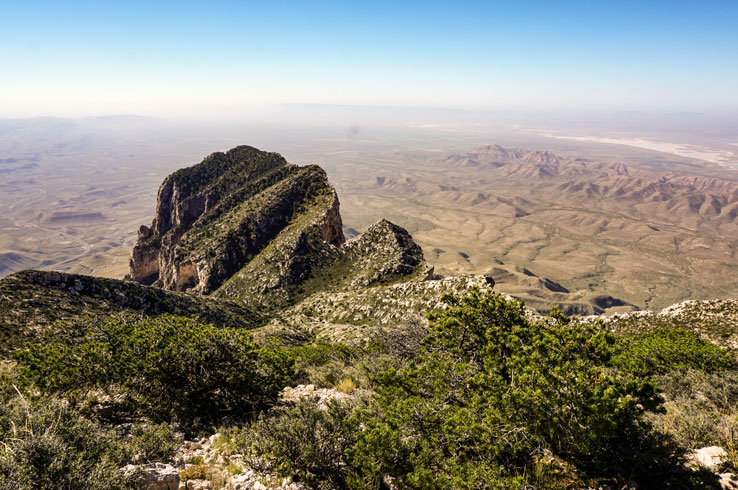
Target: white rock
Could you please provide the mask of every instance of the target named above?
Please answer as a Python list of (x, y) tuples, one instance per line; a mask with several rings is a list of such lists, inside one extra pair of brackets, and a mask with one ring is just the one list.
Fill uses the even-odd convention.
[(173, 465), (158, 463), (139, 465), (128, 465), (122, 469), (124, 475), (129, 476), (135, 473), (141, 473), (141, 478), (138, 484), (138, 488), (142, 490), (177, 490), (180, 483), (180, 478), (177, 470)]
[(197, 479), (193, 480), (189, 480), (186, 486), (187, 490), (207, 490), (211, 488), (211, 484), (208, 480)]
[(697, 449), (692, 453), (692, 460), (699, 465), (712, 470), (716, 469), (720, 464), (726, 455), (726, 451), (722, 448), (718, 446), (710, 446)]
[(720, 485), (723, 490), (738, 490), (738, 477), (732, 473), (721, 473), (720, 476)]
[(250, 487), (252, 476), (252, 472), (250, 471), (247, 473), (233, 476), (230, 480), (229, 485), (233, 490), (245, 490)]

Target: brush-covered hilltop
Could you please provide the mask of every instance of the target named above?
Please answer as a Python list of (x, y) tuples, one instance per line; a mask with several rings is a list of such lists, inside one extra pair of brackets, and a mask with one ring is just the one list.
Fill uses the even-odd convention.
[[(169, 175), (161, 185), (151, 226), (140, 226), (126, 281), (55, 272), (23, 271), (0, 280), (0, 489), (143, 489), (436, 489), (733, 488), (738, 462), (738, 362), (738, 303), (732, 300), (685, 303), (659, 313), (631, 313), (619, 317), (567, 319), (556, 307), (548, 318), (526, 309), (520, 300), (493, 293), (494, 279), (483, 275), (435, 276), (421, 249), (406, 230), (383, 218), (354, 239), (345, 240), (337, 193), (320, 166), (290, 164), (280, 154), (239, 146)], [(554, 155), (537, 155), (536, 165), (556, 165)]]

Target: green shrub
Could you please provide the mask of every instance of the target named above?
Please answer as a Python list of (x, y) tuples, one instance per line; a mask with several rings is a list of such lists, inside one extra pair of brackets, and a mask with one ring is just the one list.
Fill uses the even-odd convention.
[(128, 443), (131, 459), (139, 463), (146, 463), (158, 461), (166, 461), (174, 457), (181, 442), (171, 425), (164, 423), (158, 424), (144, 423), (140, 423), (133, 426), (131, 430), (130, 439)]
[(44, 398), (33, 402), (20, 394), (0, 408), (0, 489), (36, 489), (40, 490), (73, 489), (110, 490), (130, 488), (130, 482), (124, 478), (119, 469), (125, 463), (127, 450), (113, 430), (103, 428), (94, 422), (86, 419), (64, 402), (53, 398)]
[(232, 430), (230, 436), (234, 449), (250, 456), (250, 466), (258, 468), (267, 462), (269, 467), (283, 476), (288, 476), (319, 489), (346, 489), (347, 465), (351, 462), (347, 460), (348, 449), (352, 448), (359, 432), (359, 420), (354, 415), (361, 402), (329, 402), (325, 408), (318, 407), (314, 401), (304, 400), (292, 406), (275, 408), (262, 416), (252, 426)]
[(389, 328), (378, 327), (376, 334), (372, 336), (371, 342), (377, 351), (402, 360), (411, 360), (415, 358), (420, 350), (422, 340), (428, 335), (428, 330), (424, 324), (420, 319), (410, 319), (398, 325), (393, 325)]
[(110, 427), (90, 418), (67, 401), (37, 391), (33, 386), (22, 389), (18, 367), (9, 362), (3, 362), (0, 366), (0, 489), (86, 489), (111, 490), (122, 488), (131, 488), (136, 475), (125, 478), (119, 469), (129, 463), (141, 463), (166, 460), (174, 456), (180, 441), (170, 425), (147, 422), (132, 425), (129, 430), (124, 430), (124, 426)]
[(41, 338), (16, 355), (26, 367), (26, 371), (42, 389), (66, 395), (74, 399), (91, 389), (122, 389), (138, 399), (144, 412), (159, 421), (176, 421), (188, 427), (216, 423), (224, 416), (245, 417), (271, 405), (289, 378), (291, 365), (289, 356), (279, 350), (260, 348), (254, 344), (249, 333), (239, 329), (219, 328), (201, 323), (194, 319), (169, 315), (153, 318), (118, 316), (106, 320), (72, 324), (58, 324), (45, 331)]
[(404, 366), (408, 361), (388, 353), (378, 344), (374, 344), (370, 349), (362, 349), (355, 347), (350, 347), (340, 344), (318, 344), (302, 346), (291, 350), (295, 358), (295, 374), (292, 381), (294, 384), (311, 383), (317, 386), (330, 388), (338, 386), (345, 378), (350, 378), (358, 388), (371, 388), (371, 378), (378, 373), (392, 367)]
[(589, 477), (626, 481), (635, 477), (663, 481), (665, 472), (678, 465), (678, 453), (642, 420), (642, 414), (661, 410), (662, 401), (653, 382), (638, 376), (621, 374), (610, 364), (617, 351), (617, 338), (595, 326), (568, 326), (565, 321), (532, 323), (526, 317), (522, 303), (474, 289), (465, 297), (445, 296), (449, 308), (430, 317), (430, 332), (415, 364), (399, 370), (390, 370), (377, 377), (377, 411), (368, 418), (351, 453), (353, 467), (350, 482), (355, 488), (377, 488), (382, 475), (392, 475), (402, 488), (517, 488), (532, 480), (535, 466), (533, 454), (545, 447)]
[(622, 352), (615, 360), (615, 364), (625, 371), (631, 372), (639, 376), (665, 374), (675, 370), (697, 369), (707, 372), (712, 372), (735, 367), (736, 363), (733, 355), (724, 349), (702, 338), (695, 332), (677, 328), (660, 328), (651, 332), (627, 339)]
[(319, 343), (310, 345), (304, 345), (292, 349), (291, 353), (294, 357), (294, 375), (292, 380), (294, 384), (307, 383), (312, 383), (322, 387), (330, 387), (339, 382), (342, 377), (344, 371), (354, 364), (358, 351), (342, 344), (331, 344)]

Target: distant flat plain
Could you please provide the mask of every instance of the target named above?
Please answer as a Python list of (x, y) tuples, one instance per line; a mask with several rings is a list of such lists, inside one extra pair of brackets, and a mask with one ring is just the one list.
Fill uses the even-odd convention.
[(660, 308), (685, 299), (738, 297), (738, 172), (729, 165), (738, 160), (738, 147), (719, 140), (662, 142), (658, 137), (620, 133), (602, 136), (506, 126), (454, 125), (408, 125), (392, 130), (347, 128), (303, 129), (296, 127), (176, 127), (138, 118), (66, 121), (53, 119), (0, 122), (0, 276), (25, 268), (46, 268), (119, 278), (127, 272), (127, 261), (139, 225), (151, 223), (159, 183), (173, 170), (199, 162), (207, 154), (243, 143), (281, 153), (290, 161), (301, 164), (315, 163), (325, 167), (338, 192), (347, 235), (358, 233), (383, 216), (409, 229), (438, 274), (487, 273), (497, 281), (499, 290), (525, 299), (528, 304), (544, 311), (557, 302), (573, 313), (613, 312), (640, 308)]

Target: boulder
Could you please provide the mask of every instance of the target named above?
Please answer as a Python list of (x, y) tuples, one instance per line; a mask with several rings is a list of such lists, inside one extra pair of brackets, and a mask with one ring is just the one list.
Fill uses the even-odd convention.
[(178, 470), (173, 465), (158, 463), (138, 465), (128, 465), (122, 469), (125, 476), (138, 475), (137, 480), (137, 488), (141, 490), (177, 490), (180, 483), (180, 478)]
[(720, 477), (720, 485), (723, 490), (738, 490), (738, 478), (735, 474), (731, 473), (723, 473), (719, 475)]
[(211, 490), (211, 484), (208, 480), (200, 479), (191, 480), (187, 481), (186, 488), (188, 490)]
[(724, 449), (718, 446), (710, 446), (697, 449), (693, 451), (691, 458), (694, 463), (700, 466), (713, 470), (717, 469), (717, 468), (725, 457), (727, 453)]
[(721, 473), (720, 476), (720, 485), (723, 490), (738, 490), (738, 478), (735, 474), (731, 473)]

